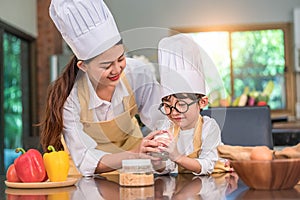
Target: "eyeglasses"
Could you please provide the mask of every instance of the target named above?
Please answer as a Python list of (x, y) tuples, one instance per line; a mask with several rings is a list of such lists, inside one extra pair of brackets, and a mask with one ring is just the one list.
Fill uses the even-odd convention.
[(168, 115), (172, 113), (172, 111), (173, 107), (177, 112), (182, 114), (187, 112), (189, 110), (189, 106), (190, 106), (198, 102), (200, 100), (198, 99), (197, 99), (195, 100), (190, 103), (188, 103), (182, 100), (177, 101), (174, 106), (172, 106), (166, 103), (161, 103), (158, 109), (163, 113), (161, 114)]

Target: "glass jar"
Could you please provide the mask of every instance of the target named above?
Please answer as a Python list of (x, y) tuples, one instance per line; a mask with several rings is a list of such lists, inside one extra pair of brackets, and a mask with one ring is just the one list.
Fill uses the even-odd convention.
[(151, 161), (150, 159), (130, 159), (128, 160), (123, 160), (122, 163), (122, 168), (119, 172), (120, 176), (119, 177), (119, 184), (122, 186), (142, 186), (153, 185), (154, 183), (154, 178)]

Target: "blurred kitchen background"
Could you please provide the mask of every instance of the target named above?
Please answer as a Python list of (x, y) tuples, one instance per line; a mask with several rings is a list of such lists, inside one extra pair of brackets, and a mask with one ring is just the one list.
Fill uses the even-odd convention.
[[(128, 57), (136, 57), (152, 64), (153, 70), (157, 72), (157, 44), (162, 37), (181, 32), (191, 35), (208, 53), (217, 65), (218, 71), (207, 69), (207, 80), (211, 106), (251, 106), (268, 104), (271, 109), (272, 122), (288, 122), (288, 125), (274, 129), (274, 133), (281, 133), (277, 139), (278, 145), (292, 145), (299, 142), (300, 126), (298, 122), (300, 118), (300, 0), (228, 0), (224, 1), (216, 0), (150, 0), (105, 0), (115, 18), (124, 41)], [(72, 55), (69, 48), (63, 41), (50, 19), (48, 12), (50, 0), (0, 0), (0, 127), (0, 174), (4, 173), (9, 165), (17, 155), (14, 151), (15, 147), (34, 148), (39, 148), (39, 129), (36, 125), (42, 118), (44, 110), (47, 87), (57, 77)]]

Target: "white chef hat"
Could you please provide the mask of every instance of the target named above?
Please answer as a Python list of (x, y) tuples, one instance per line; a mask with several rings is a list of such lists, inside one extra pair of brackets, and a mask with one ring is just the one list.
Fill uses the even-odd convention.
[(85, 60), (92, 58), (102, 53), (110, 48), (121, 40), (121, 37), (113, 17), (103, 0), (52, 0), (49, 9), (50, 16), (64, 39), (78, 59)]
[(206, 89), (204, 71), (204, 66), (208, 64), (209, 66), (214, 65), (211, 59), (201, 47), (188, 36), (183, 34), (179, 34), (164, 38), (159, 42), (158, 53), (159, 70), (160, 74), (160, 80), (162, 88), (161, 96), (162, 98), (169, 95), (179, 93), (193, 93), (206, 95)]

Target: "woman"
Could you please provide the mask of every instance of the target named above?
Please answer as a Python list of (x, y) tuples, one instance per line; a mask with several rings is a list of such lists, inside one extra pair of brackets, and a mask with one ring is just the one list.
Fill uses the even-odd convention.
[(75, 165), (82, 175), (89, 176), (94, 174), (112, 171), (121, 167), (121, 160), (131, 158), (144, 157), (145, 146), (149, 145), (142, 142), (142, 134), (135, 117), (138, 113), (144, 124), (150, 128), (152, 127), (152, 121), (164, 117), (157, 112), (159, 88), (154, 76), (148, 66), (143, 63), (125, 57), (125, 53), (121, 38), (113, 18), (108, 8), (102, 0), (74, 0), (69, 1), (61, 0), (52, 0), (50, 7), (50, 16), (64, 39), (71, 48), (75, 55), (61, 75), (49, 88), (47, 100), (45, 119), (42, 123), (41, 143), (45, 151), (48, 145), (52, 145), (57, 149), (63, 149), (61, 138), (62, 133)]
[[(214, 64), (208, 56), (192, 39), (187, 36), (182, 34), (177, 35), (165, 38), (160, 41), (158, 52), (162, 91), (161, 97), (162, 102), (159, 108), (161, 112), (165, 115), (175, 124), (174, 129), (174, 133), (169, 133), (169, 138), (160, 138), (158, 141), (162, 143), (158, 148), (162, 151), (168, 152), (169, 158), (166, 162), (153, 162), (156, 166), (157, 171), (163, 173), (192, 173), (196, 175), (205, 175), (210, 174), (214, 171), (226, 170), (224, 167), (225, 163), (216, 164), (219, 159), (217, 149), (218, 145), (222, 145), (221, 136), (221, 132), (218, 125), (215, 120), (206, 116), (202, 117), (199, 112), (208, 105), (208, 98), (206, 95), (206, 87), (204, 75), (204, 69), (209, 70), (215, 68)], [(174, 169), (174, 163), (178, 166)], [(217, 170), (216, 166), (222, 168)]]

